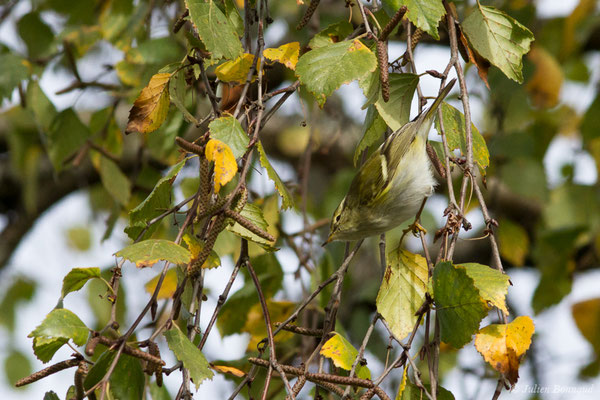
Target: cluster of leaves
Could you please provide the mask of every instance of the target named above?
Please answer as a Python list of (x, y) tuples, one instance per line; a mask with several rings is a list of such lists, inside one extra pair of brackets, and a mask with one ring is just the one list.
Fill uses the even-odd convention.
[[(443, 167), (475, 165), (478, 170), (448, 178), (450, 184), (479, 175), (500, 199), (489, 204), (500, 225), (494, 235), (490, 221), (485, 228), (493, 241), (497, 237), (501, 258), (512, 266), (537, 265), (542, 275), (532, 305), (537, 313), (558, 302), (571, 291), (572, 271), (595, 259), (599, 236), (597, 187), (575, 184), (572, 173), (550, 190), (541, 161), (553, 137), (581, 130), (584, 145), (600, 166), (599, 96), (580, 120), (568, 106), (555, 107), (563, 79), (588, 82), (590, 74), (580, 56), (593, 23), (594, 1), (583, 1), (569, 17), (543, 25), (530, 52), (533, 35), (525, 26), (534, 26), (535, 5), (524, 5), (510, 13), (495, 7), (437, 0), (382, 0), (382, 10), (349, 3), (351, 22), (343, 5), (322, 12), (315, 29), (290, 32), (283, 44), (264, 49), (264, 30), (271, 17), (298, 21), (306, 9), (289, 0), (267, 5), (266, 1), (241, 1), (191, 0), (169, 3), (126, 0), (69, 2), (49, 0), (35, 2), (35, 9), (21, 17), (16, 26), (27, 52), (1, 47), (0, 62), (5, 68), (0, 84), (0, 100), (18, 98), (21, 103), (2, 112), (13, 174), (20, 180), (25, 216), (39, 216), (48, 205), (42, 179), (79, 182), (88, 179), (91, 205), (108, 217), (104, 238), (110, 237), (118, 220), (126, 221), (125, 233), (134, 243), (115, 253), (120, 262), (111, 272), (93, 268), (73, 268), (64, 278), (59, 303), (31, 333), (35, 356), (46, 364), (62, 346), (85, 347), (85, 354), (72, 360), (78, 369), (67, 397), (81, 398), (83, 392), (129, 399), (169, 397), (161, 385), (164, 365), (156, 346), (162, 339), (178, 362), (171, 370), (183, 369), (181, 396), (218, 372), (237, 383), (251, 383), (247, 396), (286, 396), (285, 383), (269, 385), (266, 370), (251, 368), (245, 360), (270, 348), (269, 369), (318, 349), (318, 354), (332, 360), (331, 375), (344, 375), (355, 388), (375, 389), (368, 366), (361, 362), (366, 347), (382, 361), (391, 356), (380, 338), (366, 339), (359, 351), (352, 344), (371, 319), (357, 302), (366, 297), (372, 305), (376, 293), (363, 284), (354, 300), (345, 296), (335, 325), (344, 265), (350, 261), (337, 246), (324, 253), (314, 250), (311, 222), (328, 216), (348, 179), (339, 173), (323, 199), (282, 180), (271, 163), (271, 153), (286, 157), (285, 147), (267, 143), (270, 120), (288, 96), (296, 92), (314, 120), (335, 101), (335, 90), (356, 80), (366, 99), (362, 137), (354, 148), (354, 165), (388, 133), (407, 123), (422, 71), (410, 70), (411, 52), (389, 65), (377, 51), (382, 27), (394, 26), (389, 40), (423, 35), (428, 41), (450, 36), (450, 45), (475, 67), (489, 92), (493, 113), (483, 135), (470, 121), (470, 116), (445, 102), (435, 128), (446, 140), (431, 143)], [(392, 338), (412, 341), (419, 328), (426, 352), (428, 341), (460, 349), (475, 337), (475, 348), (510, 387), (517, 382), (520, 361), (531, 343), (534, 322), (524, 315), (507, 322), (508, 275), (480, 263), (453, 263), (451, 253), (435, 263), (395, 245), (397, 231), (386, 238), (392, 245), (376, 302), (377, 312)], [(54, 66), (73, 76), (74, 82), (59, 92), (102, 89), (113, 95), (110, 106), (84, 113), (71, 107), (59, 111), (39, 85), (43, 73)], [(135, 323), (124, 319), (125, 293), (119, 283), (126, 259), (142, 269), (164, 261), (163, 271), (145, 285), (151, 299)], [(211, 323), (203, 332), (199, 325), (204, 275), (214, 273), (226, 256), (239, 260), (219, 300)], [(294, 251), (298, 259), (297, 277), (309, 272), (314, 304), (280, 300), (284, 274), (277, 245)], [(208, 361), (202, 351), (214, 322), (222, 337), (244, 332), (251, 335), (245, 359), (235, 362)], [(83, 80), (77, 61), (94, 57), (101, 43), (123, 52), (123, 59), (111, 66), (114, 80)], [(584, 317), (599, 314), (600, 301), (595, 299), (575, 305), (572, 312), (584, 337), (598, 349), (597, 320)], [(97, 321), (93, 327), (64, 307), (63, 298), (87, 285)], [(321, 342), (306, 341), (289, 332), (271, 332), (277, 322), (287, 324), (295, 311), (302, 311), (299, 321), (310, 322)], [(406, 360), (397, 398), (419, 398), (430, 382), (408, 377), (409, 368), (422, 368)], [(19, 279), (4, 297), (3, 308), (32, 297), (34, 285)], [(283, 231), (283, 221), (288, 208), (304, 213), (305, 230), (296, 236)], [(463, 193), (459, 211), (449, 216), (442, 242), (457, 236), (466, 210)], [(253, 170), (261, 167), (271, 181), (273, 194), (262, 196), (252, 191)], [(164, 11), (174, 32), (159, 38), (152, 34), (152, 18)], [(301, 149), (307, 167), (317, 139), (314, 132)], [(228, 293), (240, 269), (246, 283), (232, 295)], [(482, 320), (494, 309), (501, 320), (479, 329)], [(403, 5), (408, 9), (398, 29), (394, 20)], [(5, 326), (14, 326), (14, 311), (1, 317)], [(61, 15), (60, 29), (50, 25), (48, 15)], [(440, 398), (453, 398), (447, 390), (429, 387)], [(121, 107), (131, 107), (126, 123), (119, 118)], [(515, 196), (518, 200), (513, 208), (497, 205)], [(598, 357), (586, 370), (589, 375), (598, 372)], [(321, 390), (337, 390), (307, 376)], [(439, 336), (430, 335), (429, 323), (439, 325)], [(138, 325), (143, 318), (153, 330), (149, 333)], [(10, 363), (18, 363), (23, 354), (14, 351)], [(103, 352), (93, 351), (98, 342), (106, 347)], [(281, 95), (281, 103), (266, 102)], [(336, 282), (334, 290), (321, 284)], [(427, 330), (418, 327), (425, 317)]]

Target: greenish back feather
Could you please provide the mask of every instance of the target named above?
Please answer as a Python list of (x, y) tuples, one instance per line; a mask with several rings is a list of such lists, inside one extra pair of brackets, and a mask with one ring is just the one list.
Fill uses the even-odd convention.
[(423, 136), (425, 141), (430, 129), (436, 111), (455, 83), (453, 78), (443, 89), (432, 105), (413, 120), (403, 126), (398, 130), (390, 135), (382, 145), (367, 160), (362, 166), (353, 180), (346, 199), (346, 207), (353, 208), (358, 205), (372, 204), (388, 192), (399, 163), (409, 149), (417, 135)]

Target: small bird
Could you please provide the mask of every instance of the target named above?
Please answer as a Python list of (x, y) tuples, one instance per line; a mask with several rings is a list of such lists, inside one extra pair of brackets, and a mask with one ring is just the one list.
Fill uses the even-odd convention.
[(446, 85), (430, 107), (388, 137), (360, 168), (350, 185), (348, 192), (335, 211), (330, 226), (330, 234), (324, 245), (333, 241), (346, 241), (357, 240), (383, 233), (397, 226), (417, 213), (424, 198), (429, 196), (434, 192), (435, 181), (430, 160), (426, 151), (426, 142), (436, 111), (455, 83), (454, 79)]

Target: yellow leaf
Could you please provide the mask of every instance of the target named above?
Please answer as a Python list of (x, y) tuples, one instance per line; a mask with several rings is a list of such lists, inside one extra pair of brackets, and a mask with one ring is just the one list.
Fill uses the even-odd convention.
[(525, 259), (529, 252), (530, 244), (528, 235), (524, 228), (520, 225), (507, 219), (503, 219), (500, 224), (497, 233), (501, 256), (506, 260), (515, 266), (524, 266)]
[[(337, 367), (350, 371), (355, 360), (358, 355), (358, 352), (351, 343), (338, 333), (334, 331), (334, 335), (328, 340), (324, 344), (321, 349), (320, 354), (331, 359)], [(356, 376), (363, 379), (370, 379), (371, 377), (370, 371), (365, 365), (358, 364), (356, 371)]]
[(528, 57), (536, 67), (534, 75), (527, 84), (527, 89), (534, 103), (537, 107), (548, 108), (554, 107), (559, 101), (559, 96), (563, 80), (563, 74), (559, 63), (552, 55), (539, 45), (535, 45), (529, 53)]
[[(186, 233), (183, 238), (188, 247), (191, 254), (190, 265), (198, 262), (198, 257), (200, 253), (204, 247), (204, 243), (198, 240), (194, 237)], [(212, 269), (220, 266), (220, 259), (218, 255), (215, 251), (211, 250), (211, 253), (207, 259), (204, 263), (201, 268), (206, 269)]]
[(216, 139), (210, 139), (206, 146), (205, 153), (207, 160), (215, 162), (214, 175), (214, 189), (215, 193), (218, 193), (221, 187), (228, 183), (234, 177), (237, 172), (237, 164), (234, 156), (228, 145)]
[(137, 132), (146, 133), (151, 132), (159, 128), (165, 120), (167, 115), (170, 103), (168, 85), (171, 73), (160, 73), (152, 76), (149, 83), (142, 91), (134, 103), (134, 105), (130, 110), (126, 133)]
[(229, 82), (244, 83), (251, 68), (254, 60), (254, 55), (245, 52), (244, 54), (237, 58), (237, 59), (225, 62), (217, 67), (215, 71), (216, 76), (223, 82)]
[(600, 298), (594, 298), (574, 304), (572, 307), (572, 314), (577, 326), (579, 330), (586, 340), (588, 340), (593, 347), (596, 353), (600, 355)]
[(585, 18), (593, 14), (597, 5), (597, 0), (580, 0), (578, 4), (569, 16), (565, 19), (563, 31), (563, 35), (562, 48), (560, 52), (561, 55), (565, 60), (577, 46), (577, 34), (581, 29), (581, 24)]
[[(167, 272), (164, 279), (160, 289), (158, 295), (157, 299), (167, 299), (172, 297), (177, 287), (177, 274), (175, 268), (170, 268)], [(159, 279), (160, 274), (154, 278), (147, 282), (144, 287), (147, 293), (153, 294)]]
[[(249, 310), (247, 319), (242, 331), (250, 334), (251, 338), (248, 344), (247, 350), (252, 351), (256, 350), (256, 346), (261, 340), (267, 336), (267, 331), (261, 305), (257, 303)], [(297, 304), (289, 301), (277, 301), (269, 299), (267, 304), (272, 324), (285, 321), (292, 313)], [(276, 343), (284, 342), (293, 338), (292, 332), (284, 332), (282, 331), (274, 338)]]
[(401, 382), (396, 396), (396, 400), (401, 400), (402, 396), (403, 393), (406, 387), (407, 379), (407, 374), (408, 368), (405, 366), (402, 377), (402, 381)]
[(220, 365), (216, 365), (210, 364), (210, 367), (214, 370), (221, 373), (229, 374), (233, 375), (237, 377), (243, 377), (247, 374), (245, 372), (237, 368), (229, 366)]
[(533, 322), (528, 316), (520, 316), (508, 324), (492, 324), (480, 330), (475, 339), (475, 346), (482, 355), (485, 360), (495, 369), (504, 375), (513, 388), (519, 377), (518, 371), (520, 360), (531, 344), (531, 339), (535, 329)]
[(185, 234), (183, 238), (184, 242), (186, 243), (191, 254), (193, 258), (197, 257), (202, 249), (201, 243), (192, 236), (188, 234)]
[(270, 48), (263, 51), (264, 57), (272, 61), (278, 62), (284, 65), (291, 70), (295, 70), (296, 63), (298, 62), (299, 54), (300, 47), (299, 42), (292, 42), (283, 45), (275, 49)]

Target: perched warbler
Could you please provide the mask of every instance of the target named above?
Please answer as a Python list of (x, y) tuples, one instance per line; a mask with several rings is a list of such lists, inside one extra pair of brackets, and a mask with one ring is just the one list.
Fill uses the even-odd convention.
[(455, 78), (446, 85), (430, 107), (421, 113), (414, 119), (389, 136), (361, 167), (352, 181), (348, 192), (335, 211), (331, 223), (329, 236), (325, 244), (338, 240), (346, 241), (357, 240), (385, 232), (397, 226), (417, 213), (424, 198), (429, 196), (433, 193), (435, 182), (430, 161), (426, 149), (427, 138), (437, 109), (455, 83)]

